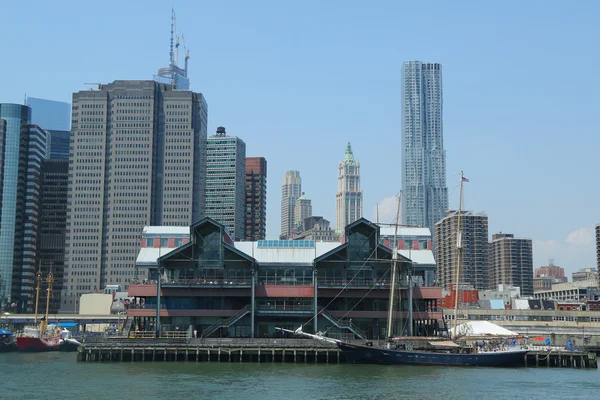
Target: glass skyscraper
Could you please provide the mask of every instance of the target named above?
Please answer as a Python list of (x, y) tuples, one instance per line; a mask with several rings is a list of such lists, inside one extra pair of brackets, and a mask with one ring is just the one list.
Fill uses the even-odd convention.
[(448, 191), (446, 181), (446, 155), (443, 145), (443, 109), (442, 66), (438, 63), (425, 63), (418, 61), (406, 61), (402, 69), (402, 190), (403, 195), (402, 204), (403, 223), (427, 228), (433, 233), (435, 223), (441, 220), (448, 209)]
[(45, 130), (69, 131), (71, 123), (71, 105), (68, 103), (31, 97), (27, 97), (27, 104), (31, 109), (31, 123), (39, 126)]

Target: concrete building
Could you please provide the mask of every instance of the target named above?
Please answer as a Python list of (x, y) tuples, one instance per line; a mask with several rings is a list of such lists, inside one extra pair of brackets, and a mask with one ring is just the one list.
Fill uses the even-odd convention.
[(489, 246), (489, 288), (494, 289), (501, 285), (508, 285), (520, 287), (523, 295), (528, 296), (533, 295), (534, 290), (533, 283), (533, 263), (532, 240), (515, 238), (513, 234), (497, 233), (492, 236), (492, 240)]
[(534, 269), (534, 278), (540, 278), (544, 277), (553, 279), (553, 283), (558, 283), (567, 282), (568, 278), (565, 276), (565, 272), (563, 268), (555, 265), (553, 259), (549, 260), (549, 265)]
[(267, 193), (267, 162), (265, 158), (261, 157), (246, 157), (246, 164), (245, 180), (246, 186), (245, 229), (245, 240), (264, 240), (266, 236), (266, 215)]
[(149, 81), (116, 81), (109, 84), (102, 84), (96, 89), (77, 92), (73, 96), (72, 146), (70, 157), (65, 266), (61, 310), (68, 312), (77, 310), (78, 300), (82, 293), (97, 292), (109, 284), (120, 285), (125, 290), (133, 277), (140, 233), (146, 225), (182, 225), (199, 219), (205, 213), (207, 104), (202, 94), (184, 90), (174, 90), (171, 86)]
[(402, 175), (402, 212), (404, 224), (427, 227), (433, 232), (435, 224), (443, 218), (448, 208), (448, 191), (446, 181), (446, 154), (443, 143), (443, 105), (442, 66), (438, 63), (425, 63), (418, 61), (408, 61), (403, 64), (402, 73)]
[(69, 103), (32, 97), (26, 97), (26, 105), (31, 108), (31, 124), (38, 125), (43, 129), (48, 131), (50, 130), (67, 132), (70, 131), (71, 123), (71, 106)]
[(301, 196), (301, 179), (299, 171), (295, 170), (287, 171), (282, 183), (281, 219), (281, 228), (280, 239), (287, 239), (292, 237), (292, 233), (294, 229), (295, 209), (296, 200)]
[(29, 312), (33, 311), (35, 298), (34, 290), (39, 258), (38, 250), (39, 244), (40, 185), (42, 161), (46, 158), (47, 134), (40, 126), (30, 124), (32, 110), (27, 106), (15, 104), (0, 104), (0, 203), (1, 207), (0, 218), (0, 305), (15, 303), (14, 311)]
[(361, 218), (363, 214), (363, 194), (360, 184), (360, 162), (355, 159), (351, 147), (350, 142), (348, 142), (344, 158), (338, 165), (338, 188), (336, 196), (336, 222), (338, 231), (342, 232), (346, 226)]
[[(462, 247), (460, 271), (460, 284), (471, 284), (477, 290), (489, 289), (489, 255), (488, 232), (488, 216), (482, 213), (475, 213), (468, 211), (461, 211), (462, 239)], [(451, 284), (456, 282), (456, 269), (458, 261), (457, 238), (459, 228), (457, 211), (449, 211), (443, 219), (435, 224), (435, 247), (437, 274), (438, 283), (445, 289), (449, 289)]]
[(533, 286), (534, 292), (551, 290), (552, 286), (555, 281), (555, 279), (550, 277), (542, 276), (538, 277), (534, 277), (533, 280)]
[[(54, 282), (50, 305), (50, 312), (55, 314), (59, 310), (63, 281), (65, 250), (65, 244), (67, 213), (68, 181), (69, 163), (68, 159), (48, 159), (43, 161), (42, 166), (41, 193), (39, 227), (40, 238), (39, 243), (39, 252), (43, 277), (46, 277), (51, 265), (55, 281)], [(46, 301), (47, 291), (42, 290), (40, 294), (40, 304), (44, 305)]]
[(537, 299), (546, 300), (575, 301), (596, 300), (600, 298), (600, 290), (597, 279), (591, 279), (582, 281), (553, 284), (551, 290), (534, 292), (533, 298)]
[(598, 270), (594, 268), (585, 268), (573, 273), (572, 274), (572, 281), (575, 282), (587, 280), (597, 280), (599, 279), (598, 274)]
[(305, 227), (304, 224), (305, 219), (312, 216), (312, 204), (311, 199), (302, 192), (302, 194), (296, 201), (294, 209), (294, 234), (300, 233), (307, 229), (311, 229), (311, 227)]
[[(156, 322), (156, 279), (161, 279), (161, 296), (160, 325), (162, 331), (196, 329), (201, 337), (282, 337), (275, 327), (293, 328), (303, 325), (305, 332), (327, 331), (329, 336), (344, 339), (362, 338), (369, 339), (385, 338), (390, 279), (389, 273), (393, 251), (379, 243), (378, 226), (362, 218), (345, 228), (345, 243), (317, 242), (310, 240), (290, 240), (232, 241), (221, 224), (207, 218), (197, 222), (190, 227), (159, 227), (170, 240), (167, 231), (173, 229), (176, 234), (187, 228), (189, 233), (189, 242), (176, 248), (155, 248), (156, 241), (142, 244), (138, 257), (139, 269), (147, 268), (154, 277), (129, 287), (129, 296), (135, 297), (134, 302), (145, 306), (129, 308), (126, 314), (135, 321), (135, 326), (147, 327)], [(432, 336), (439, 332), (442, 314), (434, 307), (441, 294), (441, 288), (416, 286), (413, 291), (412, 317), (414, 323), (409, 324), (408, 301), (402, 301), (394, 314), (394, 332), (399, 335), (409, 334)], [(398, 290), (402, 299), (408, 299), (407, 278), (401, 274)], [(409, 260), (400, 255), (398, 269), (404, 275), (409, 268)], [(160, 278), (156, 273), (158, 264), (165, 270)], [(369, 268), (362, 268), (369, 258)]]
[(304, 230), (291, 238), (294, 240), (313, 240), (317, 242), (339, 242), (335, 230), (330, 227), (330, 222), (322, 217), (318, 216), (312, 216), (305, 218), (303, 224)]
[(207, 143), (206, 215), (224, 225), (229, 235), (237, 240), (242, 240), (245, 236), (246, 196), (246, 143), (241, 139), (234, 136), (227, 136), (224, 127), (218, 127), (215, 135), (208, 138)]

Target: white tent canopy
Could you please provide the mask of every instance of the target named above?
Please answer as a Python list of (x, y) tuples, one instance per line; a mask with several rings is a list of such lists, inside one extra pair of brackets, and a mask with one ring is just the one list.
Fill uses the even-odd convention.
[[(471, 321), (458, 325), (456, 329), (457, 336), (475, 336), (473, 337), (482, 336), (517, 336), (517, 333), (504, 328), (488, 321)], [(455, 335), (451, 327), (450, 332), (451, 336)]]

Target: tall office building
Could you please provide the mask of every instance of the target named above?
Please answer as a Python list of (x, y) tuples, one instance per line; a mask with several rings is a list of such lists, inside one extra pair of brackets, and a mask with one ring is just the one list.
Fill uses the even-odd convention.
[(46, 147), (47, 141), (46, 132), (38, 126), (30, 124), (31, 110), (28, 106), (13, 104), (0, 104), (0, 287), (0, 298), (2, 303), (16, 303), (15, 311), (26, 312), (32, 311), (34, 306), (34, 289), (39, 257), (38, 251), (39, 239), (38, 232), (41, 168), (42, 162), (46, 157)]
[(48, 158), (53, 159), (69, 159), (70, 135), (70, 131), (50, 130), (46, 130), (48, 135)]
[(299, 171), (295, 170), (287, 171), (282, 183), (281, 221), (281, 230), (280, 239), (288, 239), (292, 237), (292, 231), (294, 230), (295, 214), (295, 206), (296, 200), (301, 196), (301, 179)]
[(597, 268), (599, 276), (600, 276), (600, 224), (597, 224), (595, 228), (596, 236), (596, 243), (597, 261)]
[(350, 142), (348, 142), (344, 158), (338, 165), (338, 188), (336, 196), (336, 223), (338, 232), (344, 232), (345, 227), (355, 221), (361, 218), (363, 214), (363, 195), (360, 184), (360, 162), (356, 161), (352, 151)]
[(265, 158), (261, 157), (247, 157), (246, 162), (245, 181), (246, 185), (245, 216), (245, 240), (250, 241), (264, 240), (266, 237), (266, 228), (267, 174), (267, 162)]
[[(488, 217), (484, 214), (473, 213), (469, 211), (461, 211), (462, 241), (462, 250), (460, 262), (460, 284), (469, 284), (480, 290), (485, 290), (489, 288), (489, 255), (488, 232)], [(458, 263), (457, 236), (458, 232), (458, 211), (449, 211), (444, 218), (435, 224), (435, 247), (436, 273), (439, 284), (446, 289), (450, 289), (450, 285), (456, 283), (456, 270)]]
[(246, 213), (245, 204), (246, 196), (245, 192), (246, 150), (246, 143), (236, 136), (227, 136), (224, 127), (218, 127), (215, 135), (207, 138), (206, 215), (224, 225), (230, 236), (235, 240), (240, 240), (244, 239), (245, 217)]
[(402, 189), (403, 196), (402, 211), (404, 223), (428, 228), (433, 232), (435, 223), (442, 219), (448, 209), (448, 191), (446, 181), (446, 155), (443, 144), (443, 110), (442, 65), (437, 63), (423, 63), (419, 61), (409, 61), (404, 63), (402, 73)]
[[(42, 166), (39, 229), (40, 238), (39, 243), (39, 252), (43, 276), (45, 277), (51, 266), (55, 278), (53, 288), (50, 305), (50, 313), (56, 313), (60, 307), (60, 300), (63, 281), (66, 226), (68, 189), (68, 177), (69, 163), (68, 159), (48, 159), (43, 161)], [(40, 294), (40, 304), (45, 304), (47, 293), (44, 289)]]
[(497, 290), (499, 284), (504, 284), (521, 287), (521, 293), (525, 296), (533, 295), (533, 265), (532, 240), (515, 238), (513, 234), (498, 233), (492, 236), (492, 240), (489, 246), (489, 289), (493, 290)]
[(304, 226), (305, 219), (312, 216), (312, 203), (310, 198), (303, 193), (296, 201), (294, 209), (294, 230), (293, 234), (297, 234), (303, 231), (312, 227), (308, 228)]
[(206, 160), (207, 105), (202, 94), (183, 90), (173, 90), (172, 86), (149, 81), (116, 81), (109, 84), (100, 84), (98, 89), (81, 91), (73, 94), (72, 146), (70, 157), (64, 283), (60, 310), (68, 311), (77, 310), (80, 295), (102, 289), (108, 284), (119, 285), (125, 290), (133, 277), (141, 233), (144, 226), (153, 225), (185, 226), (192, 223), (204, 215)]
[(70, 131), (71, 121), (71, 106), (69, 103), (30, 97), (26, 97), (26, 105), (31, 108), (31, 123), (40, 126), (43, 130)]

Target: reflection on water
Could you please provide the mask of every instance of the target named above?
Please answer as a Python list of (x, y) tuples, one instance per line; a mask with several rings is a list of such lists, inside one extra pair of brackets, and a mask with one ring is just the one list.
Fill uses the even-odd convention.
[(0, 355), (0, 371), (2, 378), (0, 399), (47, 399), (53, 397), (61, 399), (165, 399), (169, 398), (206, 399), (355, 399), (403, 399), (411, 396), (415, 399), (489, 399), (530, 398), (557, 399), (596, 398), (600, 392), (600, 371), (592, 370), (556, 369), (551, 368), (507, 369), (440, 367), (332, 365), (264, 363), (160, 363), (76, 363), (74, 353), (53, 353), (32, 354), (9, 353)]

